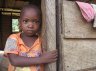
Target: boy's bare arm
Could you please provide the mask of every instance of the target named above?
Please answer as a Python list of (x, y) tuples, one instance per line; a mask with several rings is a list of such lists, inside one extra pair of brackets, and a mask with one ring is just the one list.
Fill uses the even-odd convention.
[(55, 51), (45, 52), (43, 52), (45, 53), (41, 55), (43, 56), (37, 57), (29, 57), (19, 56), (15, 54), (8, 54), (9, 59), (11, 63), (13, 66), (24, 67), (31, 66), (37, 64), (41, 64), (53, 62), (57, 60), (57, 56), (58, 56), (57, 50), (53, 50)]
[(20, 67), (24, 67), (31, 66), (33, 64), (40, 64), (40, 60), (39, 62), (40, 58), (35, 58), (29, 57), (19, 56), (15, 54), (8, 54), (9, 59), (11, 64), (14, 66)]

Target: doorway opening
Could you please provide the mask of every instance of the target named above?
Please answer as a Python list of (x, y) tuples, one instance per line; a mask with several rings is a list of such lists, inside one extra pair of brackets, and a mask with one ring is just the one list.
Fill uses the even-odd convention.
[(33, 4), (37, 6), (41, 9), (41, 0), (0, 0), (0, 50), (4, 50), (5, 44), (7, 39), (10, 34), (19, 32), (18, 19), (20, 15), (20, 10), (22, 7), (23, 6), (29, 4)]

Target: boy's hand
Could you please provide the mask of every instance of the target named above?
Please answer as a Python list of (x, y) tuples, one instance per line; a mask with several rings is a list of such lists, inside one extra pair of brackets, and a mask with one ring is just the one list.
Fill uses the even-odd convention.
[(57, 50), (52, 50), (54, 51), (44, 52), (43, 53), (40, 58), (41, 63), (48, 63), (55, 62), (57, 60), (58, 54)]

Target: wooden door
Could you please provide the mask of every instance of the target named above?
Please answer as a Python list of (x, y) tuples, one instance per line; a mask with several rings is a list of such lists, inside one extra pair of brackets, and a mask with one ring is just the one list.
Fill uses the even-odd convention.
[(62, 45), (61, 50), (61, 54), (62, 54), (60, 58), (62, 58), (63, 70), (61, 71), (96, 71), (96, 67), (95, 69), (96, 65), (96, 28), (95, 30), (92, 26), (92, 23), (90, 23), (86, 22), (86, 21), (83, 17), (78, 6), (75, 2), (67, 1), (63, 1), (62, 12), (62, 23), (61, 27), (62, 25), (61, 41)]

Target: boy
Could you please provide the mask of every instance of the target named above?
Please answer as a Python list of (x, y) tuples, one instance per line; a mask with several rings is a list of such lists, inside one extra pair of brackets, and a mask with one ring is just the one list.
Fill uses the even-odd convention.
[(10, 35), (6, 42), (5, 50), (3, 51), (5, 51), (5, 55), (9, 58), (10, 63), (8, 69), (8, 71), (44, 71), (44, 67), (43, 66), (44, 64), (56, 61), (57, 59), (58, 53), (57, 55), (57, 50), (55, 50), (47, 52), (42, 52), (43, 49), (41, 47), (41, 42), (39, 34), (39, 30), (41, 29), (41, 21), (40, 23), (41, 13), (40, 11), (36, 6), (32, 5), (26, 5), (28, 6), (24, 6), (21, 11), (20, 16), (19, 22), (20, 28), (22, 31), (22, 32), (15, 34)]

